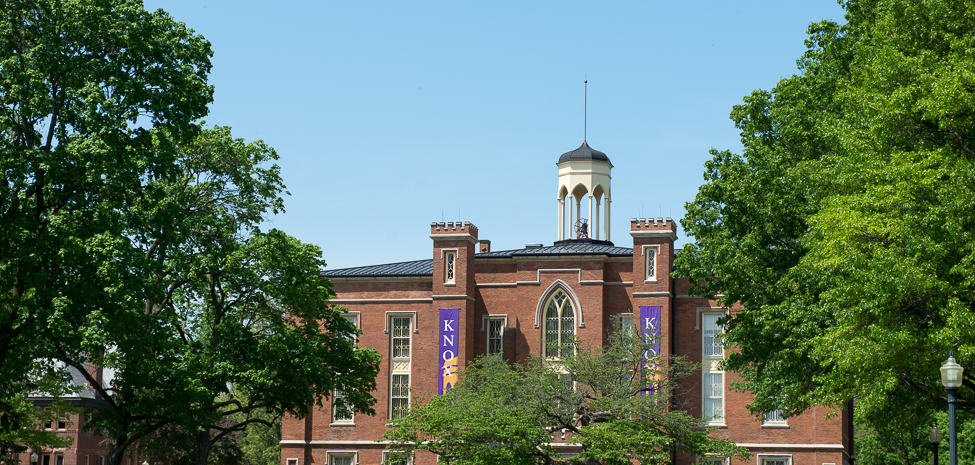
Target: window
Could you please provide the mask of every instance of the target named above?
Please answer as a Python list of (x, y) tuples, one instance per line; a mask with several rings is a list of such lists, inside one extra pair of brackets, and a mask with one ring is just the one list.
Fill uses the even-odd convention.
[[(410, 465), (411, 461), (407, 458), (402, 459), (398, 460), (394, 460), (390, 453), (383, 451), (383, 457), (382, 461), (383, 465)], [(438, 460), (439, 462), (439, 455)]]
[(64, 465), (64, 456), (62, 455), (56, 455), (55, 458), (55, 465)]
[(707, 372), (703, 374), (704, 408), (703, 416), (709, 424), (723, 424), (724, 420), (723, 401), (723, 393), (724, 389), (723, 376), (723, 372)]
[(393, 352), (392, 357), (395, 359), (408, 359), (410, 356), (410, 335), (411, 317), (393, 317), (393, 323), (392, 348)]
[(787, 422), (783, 415), (782, 410), (773, 410), (764, 414), (763, 422), (763, 426), (783, 426), (787, 425)]
[(298, 465), (299, 461), (299, 459), (297, 458), (288, 458), (286, 462), (287, 465)]
[(333, 407), (333, 423), (352, 424), (354, 419), (351, 404), (345, 401), (344, 392), (336, 388), (333, 393), (333, 397), (332, 401)]
[(60, 430), (66, 430), (67, 428), (67, 424), (66, 420), (58, 420), (57, 423), (57, 429)]
[(392, 377), (391, 402), (391, 419), (397, 419), (405, 417), (408, 412), (409, 406), (410, 374), (394, 374)]
[(551, 298), (547, 304), (544, 322), (545, 354), (545, 359), (556, 359), (570, 354), (574, 333), (575, 316), (571, 301), (566, 293), (562, 290), (558, 290)]
[(656, 249), (648, 247), (644, 249), (645, 259), (645, 281), (651, 281), (655, 280), (656, 276), (656, 262), (655, 264)]
[(760, 465), (791, 465), (791, 457), (785, 456), (779, 456), (777, 457), (760, 457)]
[(706, 465), (726, 465), (726, 459), (724, 458), (707, 457), (703, 459), (699, 463)]
[(702, 313), (703, 339), (703, 357), (723, 357), (723, 344), (720, 336), (723, 332), (723, 328), (717, 322), (724, 315), (720, 313)]
[(410, 373), (411, 369), (410, 351), (411, 335), (410, 330), (412, 323), (412, 317), (392, 317), (392, 347), (390, 387), (390, 419), (395, 420), (405, 416), (409, 407)]
[(444, 284), (451, 284), (455, 283), (455, 265), (456, 251), (451, 251), (444, 254), (445, 269)]
[(721, 337), (724, 328), (718, 324), (718, 320), (723, 317), (724, 313), (712, 313), (702, 313), (702, 355), (703, 361), (702, 384), (703, 410), (702, 415), (706, 422), (713, 425), (724, 425), (724, 407), (723, 403), (724, 393), (724, 373), (719, 368), (718, 362), (723, 358), (723, 347)]
[(493, 318), (488, 320), (487, 349), (487, 355), (502, 355), (502, 348), (504, 325), (504, 319), (500, 318)]
[(355, 453), (329, 453), (328, 465), (355, 465)]
[[(358, 312), (352, 314), (346, 314), (342, 316), (355, 327), (358, 328), (357, 319), (358, 321)], [(350, 339), (354, 342), (356, 338), (355, 333), (349, 335), (349, 340)]]

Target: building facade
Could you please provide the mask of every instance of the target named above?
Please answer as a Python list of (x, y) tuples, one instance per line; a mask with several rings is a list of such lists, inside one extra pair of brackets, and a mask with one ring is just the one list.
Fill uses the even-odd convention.
[[(584, 143), (558, 160), (558, 238), (552, 245), (532, 244), (517, 250), (494, 251), (472, 223), (431, 223), (432, 257), (422, 260), (326, 271), (338, 295), (332, 302), (348, 309), (347, 317), (361, 329), (360, 345), (374, 348), (385, 356), (378, 380), (376, 416), (341, 414), (329, 403), (300, 420), (286, 416), (282, 429), (282, 465), (346, 465), (382, 463), (384, 456), (382, 437), (387, 422), (409, 409), (411, 388), (437, 393), (456, 379), (448, 375), (479, 355), (497, 353), (514, 364), (531, 355), (546, 358), (546, 343), (576, 337), (584, 344), (602, 344), (621, 319), (631, 321), (652, 313), (657, 322), (662, 353), (684, 356), (702, 365), (701, 371), (686, 380), (691, 397), (682, 400), (689, 411), (717, 428), (711, 433), (747, 447), (753, 455), (746, 461), (717, 457), (676, 456), (676, 464), (706, 463), (710, 465), (836, 465), (852, 463), (852, 412), (816, 408), (802, 415), (786, 419), (774, 411), (757, 418), (745, 409), (750, 396), (729, 389), (736, 375), (720, 371), (718, 363), (725, 355), (718, 318), (735, 309), (722, 308), (714, 301), (689, 295), (689, 282), (671, 278), (677, 227), (671, 218), (630, 219), (631, 247), (616, 247), (610, 239), (611, 163), (608, 157)], [(419, 453), (414, 459), (416, 465), (436, 464), (436, 456)], [(570, 452), (574, 446), (567, 443), (559, 446)]]

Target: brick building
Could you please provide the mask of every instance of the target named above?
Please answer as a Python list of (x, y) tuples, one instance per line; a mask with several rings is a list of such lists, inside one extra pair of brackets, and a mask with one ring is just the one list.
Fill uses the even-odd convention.
[[(387, 421), (408, 408), (410, 388), (436, 393), (453, 380), (440, 377), (444, 364), (461, 366), (478, 355), (497, 352), (514, 363), (531, 354), (544, 357), (545, 340), (556, 342), (573, 336), (588, 344), (601, 343), (620, 319), (658, 318), (662, 352), (685, 356), (702, 364), (701, 372), (687, 380), (693, 387), (688, 409), (717, 427), (712, 434), (732, 440), (752, 451), (749, 461), (679, 455), (675, 464), (703, 463), (729, 465), (838, 465), (852, 462), (851, 412), (843, 410), (826, 420), (827, 409), (816, 408), (800, 416), (784, 419), (774, 411), (759, 419), (747, 412), (748, 395), (728, 389), (736, 375), (717, 370), (725, 351), (715, 334), (722, 331), (715, 321), (728, 310), (709, 300), (688, 295), (689, 283), (670, 278), (677, 227), (671, 218), (630, 219), (631, 247), (617, 247), (610, 241), (611, 163), (607, 156), (585, 144), (562, 155), (558, 162), (558, 235), (553, 245), (529, 244), (519, 250), (493, 251), (489, 240), (480, 239), (478, 228), (469, 223), (431, 223), (432, 259), (326, 271), (338, 294), (333, 303), (348, 308), (348, 316), (361, 328), (360, 345), (376, 348), (385, 357), (378, 381), (376, 415), (341, 416), (328, 403), (302, 420), (285, 417), (282, 434), (282, 465), (327, 465), (380, 464), (383, 459), (382, 435)], [(436, 464), (436, 456), (419, 454), (415, 459), (416, 465)]]
[[(104, 443), (105, 438), (85, 430), (86, 422), (84, 410), (88, 409), (97, 410), (105, 405), (105, 400), (99, 396), (82, 373), (73, 367), (61, 365), (69, 374), (70, 392), (60, 397), (76, 410), (62, 418), (39, 426), (44, 429), (56, 432), (58, 436), (71, 439), (69, 446), (57, 448), (29, 449), (18, 456), (21, 464), (42, 465), (102, 465), (106, 463), (107, 449)], [(29, 398), (34, 404), (44, 408), (54, 402), (54, 397), (44, 393), (36, 393)], [(102, 382), (107, 388), (109, 380), (105, 380), (102, 369), (92, 367), (89, 373), (98, 382)], [(135, 465), (138, 461), (133, 457), (127, 457), (125, 463), (129, 465)]]

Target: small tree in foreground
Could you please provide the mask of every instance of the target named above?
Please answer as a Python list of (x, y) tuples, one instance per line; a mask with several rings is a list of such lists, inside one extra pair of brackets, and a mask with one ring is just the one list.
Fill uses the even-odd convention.
[[(728, 441), (710, 436), (702, 420), (691, 416), (674, 404), (676, 381), (692, 372), (693, 366), (681, 358), (661, 357), (653, 352), (653, 345), (626, 331), (617, 331), (605, 348), (576, 348), (575, 354), (553, 363), (531, 358), (522, 364), (508, 364), (498, 357), (485, 357), (474, 360), (462, 371), (460, 381), (444, 395), (436, 397), (411, 409), (408, 415), (392, 423), (383, 437), (389, 441), (390, 461), (401, 460), (422, 449), (440, 455), (440, 462), (457, 465), (498, 463), (515, 464), (563, 463), (620, 465), (635, 462), (643, 464), (668, 464), (676, 451), (698, 455), (713, 454), (746, 458), (748, 452)], [(564, 436), (571, 443), (582, 447), (574, 457), (563, 458), (550, 443)]]

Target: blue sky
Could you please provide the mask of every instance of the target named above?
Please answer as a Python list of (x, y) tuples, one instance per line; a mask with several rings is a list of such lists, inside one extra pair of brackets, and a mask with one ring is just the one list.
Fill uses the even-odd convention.
[[(557, 158), (583, 141), (583, 79), (588, 79), (588, 142), (613, 160), (612, 238), (617, 246), (630, 246), (629, 218), (684, 215), (684, 204), (694, 198), (711, 148), (740, 151), (739, 135), (727, 115), (751, 90), (772, 88), (779, 79), (795, 74), (809, 23), (827, 19), (843, 22), (843, 11), (834, 0), (788, 1), (581, 2), (577, 1), (262, 2), (251, 1), (146, 1), (146, 9), (162, 8), (212, 42), (214, 68), (209, 80), (217, 89), (207, 123), (233, 127), (235, 137), (264, 140), (278, 151), (284, 179), (291, 194), (286, 200), (287, 212), (270, 219), (269, 225), (321, 247), (330, 269), (431, 258), (430, 222), (472, 221), (496, 251), (523, 247), (525, 243), (551, 244), (557, 237)], [(680, 231), (678, 245), (689, 240)]]

